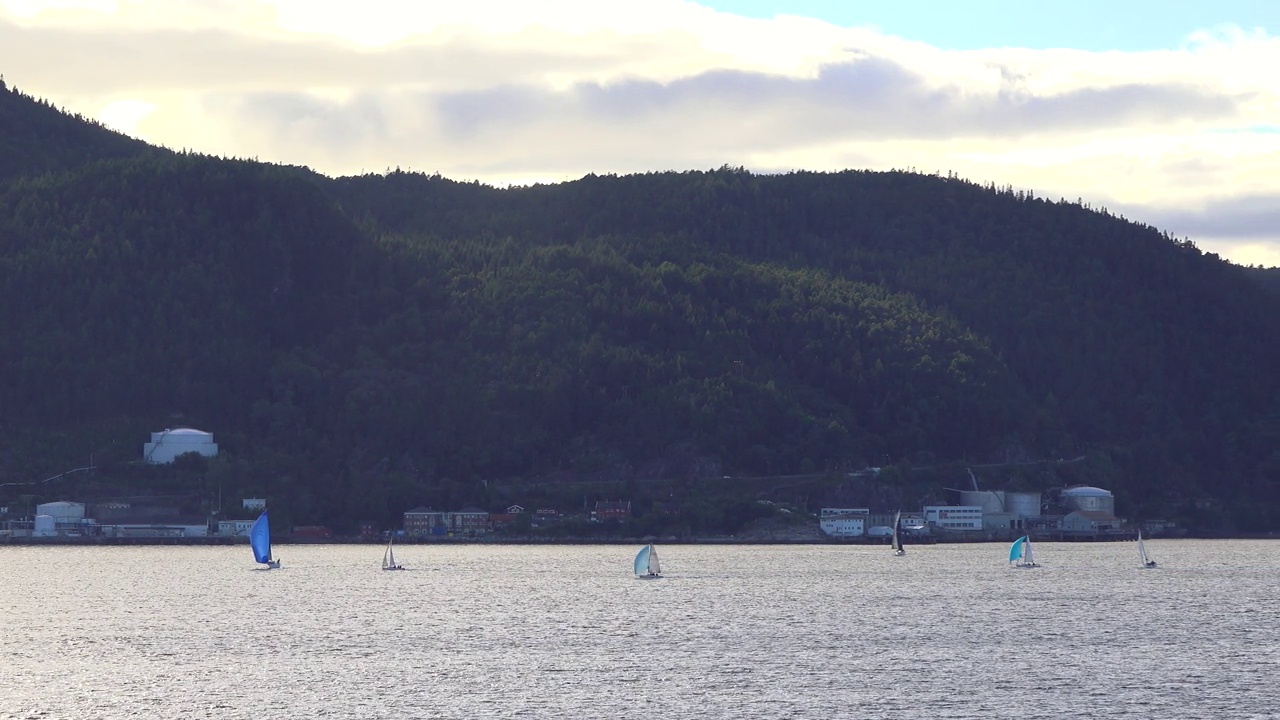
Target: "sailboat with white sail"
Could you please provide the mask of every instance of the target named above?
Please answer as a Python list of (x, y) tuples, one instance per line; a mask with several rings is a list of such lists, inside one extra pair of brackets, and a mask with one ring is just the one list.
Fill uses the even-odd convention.
[(1140, 529), (1138, 529), (1137, 545), (1142, 565), (1142, 568), (1147, 569), (1156, 568), (1158, 563), (1149, 557), (1145, 547)]
[(272, 558), (269, 522), (267, 511), (264, 510), (260, 516), (254, 523), (249, 532), (250, 545), (253, 552), (255, 561), (266, 566), (264, 569), (274, 569), (280, 567), (280, 560)]
[(1029, 536), (1024, 535), (1013, 542), (1010, 548), (1009, 557), (1009, 562), (1011, 566), (1019, 568), (1036, 568), (1041, 566), (1035, 562), (1032, 545)]
[(406, 568), (396, 562), (393, 549), (394, 537), (391, 537), (384, 552), (384, 556), (382, 562), (382, 570), (405, 570)]
[(659, 558), (656, 550), (652, 544), (648, 544), (639, 551), (635, 558), (633, 566), (635, 577), (645, 579), (661, 578), (661, 568)]
[(905, 555), (905, 550), (901, 542), (901, 512), (899, 509), (895, 514), (891, 544), (894, 556), (901, 556)]

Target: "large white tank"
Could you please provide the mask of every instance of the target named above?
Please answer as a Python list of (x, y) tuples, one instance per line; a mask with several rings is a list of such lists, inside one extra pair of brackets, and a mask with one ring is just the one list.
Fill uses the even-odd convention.
[(1041, 494), (1034, 492), (1011, 492), (1006, 494), (1007, 512), (1024, 517), (1037, 517), (1041, 515)]
[(981, 507), (984, 514), (997, 514), (1007, 512), (1005, 506), (1005, 493), (1001, 491), (961, 491), (961, 505)]
[(194, 452), (204, 456), (212, 457), (218, 455), (218, 446), (213, 441), (213, 434), (190, 428), (177, 428), (151, 434), (151, 442), (144, 444), (143, 455), (145, 460), (153, 464), (169, 464), (182, 454)]
[(54, 517), (50, 515), (37, 515), (34, 520), (32, 536), (37, 537), (52, 537), (56, 535), (56, 521)]
[(1100, 488), (1089, 486), (1075, 486), (1062, 491), (1062, 499), (1064, 504), (1071, 509), (1085, 511), (1099, 511), (1114, 514), (1114, 497), (1111, 492)]
[(57, 501), (36, 505), (36, 516), (45, 515), (53, 517), (56, 523), (74, 524), (83, 521), (85, 513), (85, 507), (83, 503), (64, 501)]

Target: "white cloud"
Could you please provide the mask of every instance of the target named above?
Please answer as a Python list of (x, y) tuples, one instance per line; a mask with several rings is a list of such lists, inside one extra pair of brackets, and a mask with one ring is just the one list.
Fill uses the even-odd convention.
[[(808, 18), (747, 19), (679, 0), (604, 3), (588, 0), (545, 2), (373, 0), (358, 5), (334, 0), (82, 0), (0, 0), (0, 67), (13, 85), (162, 145), (310, 166), (327, 174), (350, 174), (396, 166), (491, 182), (561, 180), (586, 174), (742, 165), (759, 170), (917, 167), (1109, 206), (1181, 234), (1243, 244), (1246, 236), (1229, 222), (1241, 198), (1280, 198), (1280, 74), (1280, 40), (1231, 28), (1208, 29), (1174, 50), (1140, 53), (1010, 49), (950, 52), (864, 28), (844, 28)], [(1261, 222), (1246, 241), (1260, 248), (1276, 247), (1276, 233)]]

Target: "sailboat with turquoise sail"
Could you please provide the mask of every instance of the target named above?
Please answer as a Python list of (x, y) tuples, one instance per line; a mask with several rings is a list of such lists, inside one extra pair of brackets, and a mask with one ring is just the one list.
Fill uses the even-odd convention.
[(651, 543), (642, 548), (635, 557), (634, 566), (634, 573), (637, 578), (649, 579), (661, 577), (661, 571), (660, 562), (656, 550)]
[(265, 565), (267, 569), (280, 568), (280, 559), (272, 559), (271, 550), (270, 531), (267, 511), (263, 511), (259, 518), (255, 521), (249, 532), (250, 543), (256, 562)]
[(1157, 568), (1157, 562), (1150, 558), (1146, 551), (1141, 532), (1139, 528), (1137, 538), (1137, 544), (1141, 562), (1144, 569)]
[(1035, 568), (1039, 567), (1034, 558), (1032, 545), (1029, 536), (1024, 535), (1013, 542), (1010, 548), (1009, 557), (1009, 565), (1019, 568)]

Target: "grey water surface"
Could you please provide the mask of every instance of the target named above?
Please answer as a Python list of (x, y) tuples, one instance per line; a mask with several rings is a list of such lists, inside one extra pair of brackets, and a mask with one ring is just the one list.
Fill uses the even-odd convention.
[(0, 718), (700, 718), (1280, 718), (1280, 542), (1156, 540), (1146, 542), (1160, 568), (1140, 570), (1134, 543), (1037, 543), (1038, 570), (1010, 569), (1005, 544), (913, 546), (900, 558), (884, 546), (788, 545), (659, 545), (665, 578), (633, 579), (631, 546), (402, 545), (396, 551), (407, 572), (383, 572), (381, 545), (276, 545), (283, 569), (259, 571), (245, 547), (0, 547)]

